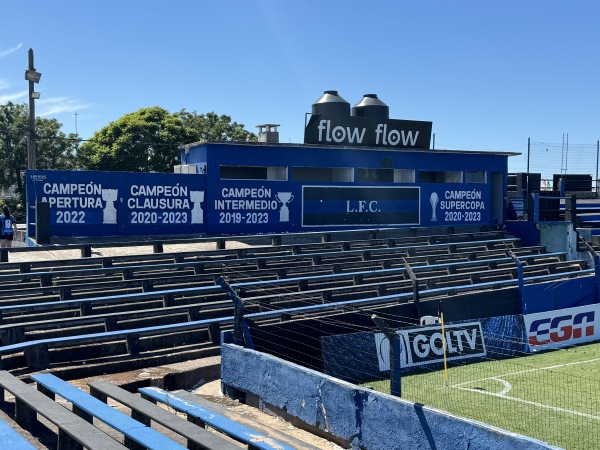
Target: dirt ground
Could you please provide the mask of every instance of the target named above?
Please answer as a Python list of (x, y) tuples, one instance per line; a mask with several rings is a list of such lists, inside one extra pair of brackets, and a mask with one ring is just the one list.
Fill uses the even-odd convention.
[(220, 380), (216, 380), (204, 384), (193, 390), (193, 393), (222, 406), (236, 415), (236, 418), (240, 419), (244, 418), (248, 419), (248, 424), (259, 423), (281, 432), (285, 434), (290, 435), (306, 443), (323, 450), (341, 450), (345, 448), (338, 445), (304, 430), (294, 426), (280, 417), (264, 412), (257, 408), (243, 404), (224, 395), (220, 391)]

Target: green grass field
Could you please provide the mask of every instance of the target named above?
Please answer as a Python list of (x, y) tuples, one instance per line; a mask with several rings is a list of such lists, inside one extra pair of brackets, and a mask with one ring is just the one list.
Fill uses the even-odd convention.
[[(408, 400), (433, 406), (461, 416), (479, 420), (518, 433), (536, 438), (557, 446), (569, 449), (600, 449), (600, 342), (567, 349), (556, 350), (530, 356), (449, 367), (447, 384), (442, 369), (402, 377), (402, 397)], [(379, 391), (390, 393), (389, 380), (364, 383)]]

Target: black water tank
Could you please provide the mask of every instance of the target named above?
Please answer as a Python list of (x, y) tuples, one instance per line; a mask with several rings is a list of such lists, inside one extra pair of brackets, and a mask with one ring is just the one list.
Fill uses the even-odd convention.
[(312, 104), (312, 115), (325, 115), (346, 116), (350, 116), (350, 103), (338, 95), (338, 91), (333, 90), (326, 91), (316, 102)]
[(352, 109), (352, 116), (367, 117), (383, 119), (389, 119), (389, 107), (374, 94), (365, 94), (361, 100)]

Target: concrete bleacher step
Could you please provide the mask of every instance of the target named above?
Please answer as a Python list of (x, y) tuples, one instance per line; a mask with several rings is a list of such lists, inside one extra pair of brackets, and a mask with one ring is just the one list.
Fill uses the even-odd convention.
[(267, 435), (271, 436), (281, 442), (291, 446), (296, 449), (311, 450), (317, 450), (319, 448), (300, 439), (275, 429), (266, 424), (253, 419), (245, 415), (239, 414), (234, 411), (227, 409), (216, 403), (184, 390), (176, 390), (173, 393), (182, 398), (198, 404), (214, 413), (244, 425), (262, 432)]
[(593, 236), (597, 236), (600, 235), (600, 227), (593, 227), (591, 228), (585, 228), (582, 230), (581, 228), (578, 230), (583, 231), (585, 231), (584, 230), (589, 233)]
[[(378, 266), (385, 267), (400, 267), (405, 263), (416, 264), (431, 264), (442, 261), (449, 263), (493, 256), (505, 256), (505, 250), (485, 250), (481, 249), (477, 252), (465, 254), (461, 253), (448, 253), (448, 247), (443, 247), (443, 252), (437, 255), (411, 256), (400, 258), (396, 255), (390, 255), (390, 259), (385, 259), (381, 262), (372, 260), (377, 256), (384, 256), (368, 252), (371, 259), (366, 261), (325, 263), (322, 258), (315, 264), (314, 256), (309, 262), (310, 266), (299, 268), (278, 269), (270, 273), (268, 268), (260, 269), (253, 276), (254, 268), (249, 273), (245, 269), (224, 267), (223, 273), (234, 279), (244, 277), (248, 279), (293, 277), (324, 274), (330, 271), (337, 272), (346, 270), (350, 271), (354, 268), (367, 269), (369, 265), (376, 270)], [(39, 293), (50, 293), (60, 296), (60, 300), (66, 300), (74, 298), (84, 298), (91, 295), (106, 296), (111, 295), (111, 289), (115, 289), (117, 293), (129, 290), (128, 294), (140, 289), (144, 291), (160, 289), (161, 279), (166, 276), (165, 282), (176, 282), (171, 272), (167, 270), (163, 275), (157, 274), (154, 280), (148, 279), (130, 279), (114, 282), (104, 281), (100, 283), (95, 283), (90, 279), (86, 285), (82, 282), (85, 278), (76, 271), (76, 281), (72, 285), (65, 276), (58, 277), (55, 271), (40, 276), (47, 277), (52, 276), (52, 284), (36, 288), (28, 287), (24, 289), (28, 294)], [(189, 275), (189, 281), (193, 286), (214, 284), (214, 276), (207, 275)], [(16, 289), (6, 288), (7, 296), (11, 299), (4, 301), (3, 305), (17, 304), (23, 296), (15, 292), (15, 296), (9, 295)], [(522, 249), (514, 249), (517, 254), (523, 254)], [(32, 276), (34, 274), (21, 274), (17, 277)], [(45, 301), (49, 299), (38, 299), (30, 303)], [(89, 269), (84, 269), (82, 273), (87, 274)], [(14, 274), (11, 279), (18, 276)], [(532, 249), (526, 249), (527, 253)], [(81, 292), (77, 293), (78, 288)]]
[[(578, 211), (583, 211), (596, 210), (600, 211), (600, 199), (578, 199), (577, 202), (576, 206)], [(564, 208), (564, 201), (562, 201), (561, 204), (561, 208)]]
[[(322, 246), (323, 248), (349, 245), (342, 239), (350, 239), (350, 245), (361, 246), (363, 241), (372, 247), (383, 241), (394, 242), (419, 241), (423, 246), (453, 234), (455, 240), (467, 240), (493, 238), (502, 238), (510, 235), (505, 231), (490, 231), (487, 226), (444, 227), (406, 229), (404, 228), (391, 229), (337, 231), (320, 233), (291, 233), (283, 235), (259, 236), (232, 236), (220, 238), (201, 238), (195, 242), (195, 240), (171, 238), (140, 242), (124, 241), (116, 242), (104, 241), (95, 243), (83, 242), (77, 239), (70, 243), (55, 243), (51, 246), (29, 247), (6, 249), (0, 250), (0, 272), (4, 270), (1, 264), (8, 262), (9, 252), (35, 252), (49, 250), (55, 251), (68, 250), (81, 250), (82, 260), (101, 260), (104, 267), (134, 261), (140, 261), (140, 256), (150, 265), (150, 258), (156, 262), (172, 260), (176, 262), (183, 259), (201, 255), (203, 259), (218, 258), (245, 258), (251, 254), (273, 255), (278, 253), (283, 254), (292, 252), (300, 245)], [(142, 252), (143, 256), (129, 253), (124, 255), (92, 257), (92, 248), (130, 247), (135, 248), (140, 245), (144, 247), (152, 246), (154, 253), (149, 254)], [(187, 243), (191, 244), (212, 242), (217, 244), (217, 250), (204, 250), (164, 253), (164, 244), (172, 243), (177, 244)], [(236, 249), (225, 248), (226, 241), (251, 241), (252, 247)], [(284, 239), (289, 244), (281, 244)], [(272, 245), (265, 245), (270, 240)], [(320, 243), (314, 243), (320, 239)]]
[[(179, 433), (183, 436), (198, 435), (200, 430), (204, 433), (198, 437), (203, 437), (201, 442), (207, 443), (203, 429), (192, 423), (171, 413), (149, 401), (143, 399), (138, 395), (121, 388), (107, 381), (88, 382), (91, 395), (105, 402), (110, 399), (131, 409), (138, 420), (156, 421), (167, 428)], [(224, 417), (257, 431), (270, 438), (297, 449), (318, 450), (316, 447), (286, 433), (281, 432), (255, 420), (228, 410), (212, 402), (206, 400), (201, 397), (181, 391), (172, 392), (180, 397), (189, 398), (191, 402), (198, 404), (217, 415)], [(229, 447), (224, 445), (223, 450), (240, 448), (230, 443)], [(212, 433), (216, 439), (220, 439), (219, 434)], [(193, 442), (188, 436), (188, 445)]]
[(594, 236), (600, 235), (600, 200), (596, 199), (578, 199), (576, 209), (577, 207), (577, 216), (579, 220), (579, 224), (578, 231), (581, 237), (590, 243)]
[(578, 211), (578, 218), (579, 218), (581, 222), (600, 222), (600, 208), (598, 211), (583, 213), (582, 213)]
[(237, 450), (238, 446), (209, 431), (190, 422), (146, 400), (106, 381), (89, 382), (90, 395), (105, 403), (110, 399), (115, 401), (130, 409), (132, 418), (148, 426), (153, 422), (157, 423), (187, 439), (188, 448), (193, 450), (202, 449)]
[[(0, 327), (0, 337), (3, 346), (40, 338), (60, 337), (115, 330), (133, 328), (137, 320), (139, 327), (157, 326), (161, 324), (178, 323), (194, 320), (195, 321), (227, 316), (233, 314), (232, 303), (228, 300), (221, 302), (213, 302), (209, 304), (166, 307), (75, 317), (71, 313), (56, 315), (45, 313), (40, 316), (31, 315), (22, 317), (19, 321), (5, 321)], [(154, 322), (157, 317), (158, 321)]]
[(221, 329), (230, 330), (233, 318), (220, 318), (210, 321), (200, 321), (139, 329), (71, 336), (49, 339), (43, 339), (0, 347), (2, 354), (2, 368), (20, 374), (49, 368), (70, 378), (89, 376), (95, 373), (112, 373), (125, 370), (132, 370), (149, 365), (161, 365), (218, 355), (219, 351), (219, 334)]
[[(514, 247), (518, 240), (514, 238), (490, 239), (482, 241), (458, 241), (452, 244), (432, 244), (428, 246), (416, 245), (407, 245), (402, 247), (384, 248), (375, 248), (368, 250), (344, 250), (303, 254), (298, 253), (281, 256), (271, 256), (272, 260), (279, 260), (285, 263), (301, 258), (310, 258), (306, 262), (315, 266), (327, 263), (333, 264), (354, 261), (380, 260), (420, 255), (455, 253), (490, 250), (497, 247), (503, 249), (510, 247)], [(0, 275), (0, 284), (39, 279), (41, 287), (60, 283), (63, 284), (70, 278), (78, 281), (95, 279), (104, 280), (112, 279), (117, 280), (121, 278), (125, 280), (134, 278), (136, 271), (141, 278), (153, 277), (157, 273), (152, 269), (163, 270), (181, 270), (186, 263), (175, 263), (154, 265), (150, 263), (122, 268), (113, 266), (107, 267), (63, 270), (55, 268), (48, 268), (44, 271), (33, 271), (29, 268), (18, 274), (8, 274)], [(195, 273), (220, 273), (225, 269), (243, 271), (248, 262), (249, 255), (245, 255), (243, 259), (209, 259), (201, 263), (196, 261), (193, 269)]]
[[(197, 406), (191, 414), (196, 420), (187, 420), (174, 412), (174, 405), (168, 403), (168, 408), (161, 408), (156, 404), (106, 381), (89, 382), (89, 394), (67, 382), (51, 374), (37, 374), (30, 376), (37, 384), (39, 390), (52, 398), (58, 396), (71, 403), (76, 414), (90, 422), (98, 420), (124, 436), (125, 444), (131, 448), (146, 448), (154, 450), (183, 449), (185, 444), (192, 450), (232, 450), (241, 448), (226, 438), (231, 438), (246, 443), (250, 449), (273, 450), (288, 450), (299, 449), (316, 450), (315, 447), (283, 433), (255, 423), (251, 426), (244, 419), (245, 424), (221, 410), (218, 406), (199, 397), (177, 392), (188, 399), (191, 405)], [(126, 407), (130, 414), (125, 414), (118, 409), (108, 405), (109, 399)], [(203, 416), (198, 413), (201, 408), (211, 412), (208, 416)], [(205, 429), (207, 425), (222, 433), (216, 433)], [(151, 427), (153, 423), (161, 426), (160, 431)]]
[(587, 241), (592, 243), (597, 242), (600, 242), (600, 241), (598, 241), (598, 237), (600, 237), (600, 227), (588, 228), (583, 227), (578, 229), (579, 235)]
[[(160, 335), (148, 337), (134, 337), (130, 340), (132, 345), (136, 345), (136, 339), (147, 342), (142, 347), (149, 341), (157, 345), (152, 353), (142, 353), (135, 356), (127, 354), (127, 345), (129, 340), (122, 339), (118, 342), (111, 342), (104, 346), (99, 344), (91, 351), (73, 341), (69, 344), (72, 348), (61, 349), (55, 352), (60, 369), (67, 375), (71, 369), (86, 370), (85, 366), (89, 367), (88, 372), (96, 374), (102, 372), (110, 364), (118, 365), (120, 371), (124, 370), (129, 362), (138, 367), (146, 367), (154, 361), (160, 358), (168, 358), (185, 360), (208, 354), (208, 350), (218, 352), (218, 345), (209, 344), (183, 345), (199, 336), (204, 336), (209, 333), (204, 331), (200, 334), (182, 333), (182, 339), (176, 339), (164, 338)], [(421, 272), (416, 269), (417, 277), (427, 276), (436, 279), (447, 286), (453, 286), (462, 287), (470, 274), (473, 282), (488, 282), (492, 284), (497, 281), (514, 279), (515, 263), (511, 261), (500, 263), (493, 267), (488, 266), (485, 262), (477, 260), (479, 257), (490, 258), (490, 255), (505, 256), (506, 251), (499, 248), (495, 248), (480, 252), (473, 251), (457, 258), (457, 265), (454, 272), (449, 268), (456, 254), (424, 255), (420, 261), (425, 265), (432, 263), (440, 264), (439, 269), (424, 267)], [(325, 293), (325, 288), (332, 288), (333, 297), (321, 300), (330, 301), (334, 298), (338, 300), (346, 300), (350, 298), (362, 298), (366, 295), (376, 296), (398, 290), (402, 284), (399, 279), (396, 284), (386, 281), (391, 281), (389, 275), (374, 273), (373, 278), (365, 282), (375, 285), (384, 286), (383, 291), (360, 283), (352, 287), (348, 286), (349, 292), (354, 291), (349, 297), (344, 291), (347, 286), (343, 282), (332, 279), (320, 285), (314, 281), (314, 275), (321, 273), (342, 273), (347, 270), (351, 272), (361, 268), (375, 267), (379, 270), (385, 267), (395, 267), (402, 268), (406, 261), (413, 261), (409, 264), (416, 263), (418, 257), (396, 258), (392, 257), (384, 263), (369, 261), (356, 261), (347, 265), (338, 262), (330, 263), (326, 271), (322, 265), (313, 266), (303, 269), (315, 292), (309, 295), (316, 295)], [(553, 256), (540, 254), (526, 261), (522, 260), (526, 276), (539, 275), (547, 275), (552, 270), (548, 267), (555, 267), (555, 272), (573, 273), (577, 271), (581, 271), (584, 265), (574, 261), (564, 262), (564, 256)], [(309, 446), (298, 445), (265, 431), (258, 423), (254, 425), (247, 422), (241, 422), (241, 419), (228, 416), (228, 418), (273, 437), (294, 448), (302, 448), (311, 449)], [(122, 313), (116, 312), (121, 308), (126, 308), (127, 299), (123, 305), (99, 307), (95, 312), (100, 315), (111, 314), (115, 317)], [(194, 433), (187, 422), (165, 417), (164, 421), (174, 427), (183, 427)], [(132, 317), (139, 312), (127, 312), (123, 309), (123, 316), (132, 313), (129, 323), (137, 327), (145, 325), (143, 317)], [(249, 274), (247, 279), (261, 279), (265, 276), (272, 276), (273, 272), (266, 272)], [(76, 333), (79, 325), (74, 322), (64, 334)], [(301, 298), (309, 294), (305, 290), (290, 294), (290, 298), (295, 295)], [(172, 393), (186, 399), (187, 393), (176, 391)], [(136, 415), (136, 420), (145, 425), (142, 414)], [(31, 369), (20, 365), (23, 373), (29, 373)], [(349, 273), (347, 280), (355, 281), (355, 275)], [(123, 354), (111, 354), (110, 350), (120, 350)], [(431, 287), (424, 284), (420, 284), (420, 289), (427, 289)], [(513, 252), (520, 255), (521, 248), (514, 248)], [(153, 300), (142, 307), (149, 307), (157, 300)], [(60, 330), (54, 330), (55, 336), (63, 334)], [(299, 305), (290, 301), (287, 306), (291, 307)], [(209, 406), (205, 406), (214, 413), (220, 413)], [(158, 303), (168, 304), (169, 300), (163, 301), (159, 299)], [(80, 324), (90, 318), (85, 315)], [(196, 398), (191, 397), (188, 401), (197, 402)], [(231, 311), (231, 308), (225, 308), (220, 312)], [(164, 312), (165, 316), (170, 314), (166, 307)], [(361, 281), (364, 282), (369, 278), (365, 276)], [(32, 331), (37, 327), (32, 322)], [(224, 445), (216, 448), (228, 449)], [(468, 261), (474, 265), (462, 264)], [(236, 273), (234, 265), (231, 274)], [(156, 271), (156, 275), (160, 276), (161, 271)], [(405, 292), (410, 293), (412, 289), (408, 288)], [(76, 308), (70, 312), (78, 313)], [(141, 406), (144, 411), (148, 405)], [(280, 264), (285, 269), (286, 263)], [(154, 311), (161, 311), (157, 306)], [(149, 316), (148, 321), (155, 320)], [(278, 317), (274, 322), (280, 322)], [(529, 255), (533, 251), (527, 250)], [(178, 426), (172, 423), (179, 422)], [(57, 369), (53, 366), (50, 370)], [(152, 414), (158, 414), (155, 410)], [(4, 449), (0, 443), (0, 449)], [(506, 269), (500, 271), (495, 269)]]
[[(3, 341), (10, 344), (37, 338), (47, 338), (149, 326), (157, 326), (184, 321), (213, 318), (234, 313), (229, 298), (220, 288), (213, 287), (212, 302), (217, 310), (214, 315), (208, 315), (208, 310), (201, 312), (190, 297), (189, 290), (182, 290), (190, 307), (186, 312), (169, 309), (170, 305), (185, 306), (174, 299), (166, 302), (161, 292), (133, 295), (116, 296), (112, 298), (85, 299), (85, 302), (75, 301), (62, 301), (46, 305), (24, 305), (20, 308), (2, 307), (3, 330), (8, 334), (3, 336)], [(404, 275), (404, 267), (397, 271), (397, 280), (387, 275), (377, 280), (360, 279), (350, 272), (343, 283), (338, 277), (346, 276), (328, 274), (317, 276), (316, 272), (310, 272), (310, 278), (299, 282), (293, 280), (271, 281), (266, 284), (269, 290), (267, 300), (259, 298), (260, 304), (279, 309), (309, 305), (318, 302), (331, 302), (372, 297), (386, 293), (401, 293), (410, 292), (411, 284)], [(473, 270), (446, 271), (453, 263), (447, 263), (431, 273), (420, 272), (419, 266), (414, 268), (418, 276), (420, 289), (427, 289), (436, 286), (456, 286), (472, 284), (482, 280), (481, 276), (473, 277)], [(554, 264), (564, 258), (563, 254), (535, 254), (522, 256), (527, 277), (530, 264)], [(508, 275), (494, 275), (487, 272), (488, 279), (514, 279), (515, 264), (501, 252), (506, 265), (497, 264), (493, 270), (509, 270)], [(248, 287), (240, 287), (242, 297), (249, 297), (253, 283)], [(53, 306), (66, 310), (56, 315), (51, 315), (49, 308)], [(19, 331), (18, 323), (10, 318), (13, 313), (16, 320), (28, 320)], [(33, 315), (37, 309), (42, 323), (37, 327)], [(124, 324), (118, 327), (115, 315), (123, 314)], [(264, 297), (265, 287), (257, 287), (262, 283), (256, 283), (258, 295)], [(196, 301), (210, 302), (206, 291)], [(160, 315), (160, 307), (165, 307), (163, 318), (153, 320), (152, 316)], [(69, 316), (83, 314), (83, 304), (87, 305), (84, 316), (67, 320)], [(285, 294), (275, 293), (274, 287), (281, 284)], [(480, 264), (484, 261), (470, 261), (468, 259), (460, 264)], [(136, 298), (148, 297), (144, 305), (138, 304)], [(298, 290), (300, 294), (291, 292), (289, 282)], [(549, 271), (536, 271), (530, 274), (540, 275)], [(108, 305), (109, 300), (124, 304)], [(146, 320), (141, 310), (148, 310)], [(492, 270), (489, 266), (481, 270), (488, 272)], [(428, 282), (426, 277), (439, 279)], [(44, 329), (49, 329), (49, 334), (44, 334)], [(430, 266), (424, 266), (422, 270), (428, 270)], [(98, 307), (93, 306), (94, 302), (100, 303)], [(29, 327), (29, 337), (25, 335)], [(341, 289), (345, 284), (349, 287)]]
[[(294, 255), (268, 249), (269, 256), (253, 257), (263, 250), (229, 251), (227, 259), (208, 259), (201, 262), (151, 263), (147, 267), (139, 261), (124, 268), (104, 267), (91, 269), (87, 266), (80, 272), (74, 265), (68, 270), (54, 271), (46, 267), (52, 283), (29, 291), (29, 303), (0, 308), (3, 344), (15, 345), (33, 340), (45, 342), (35, 346), (51, 345), (51, 361), (41, 361), (40, 366), (64, 369), (77, 362), (107, 367), (122, 361), (133, 366), (148, 358), (154, 361), (181, 360), (187, 355), (219, 351), (217, 335), (221, 327), (230, 328), (233, 305), (227, 294), (218, 286), (184, 287), (186, 278), (192, 285), (200, 279), (213, 283), (216, 275), (227, 275), (235, 286), (241, 281), (249, 283), (239, 292), (242, 298), (254, 297), (245, 310), (250, 313), (328, 304), (334, 302), (369, 299), (375, 302), (385, 302), (384, 295), (401, 295), (402, 299), (386, 300), (404, 302), (404, 294), (412, 294), (414, 285), (404, 272), (408, 263), (417, 275), (419, 291), (457, 287), (467, 291), (472, 284), (479, 289), (493, 289), (493, 282), (516, 280), (516, 265), (506, 254), (509, 249), (522, 260), (526, 277), (550, 274), (539, 265), (551, 267), (564, 259), (564, 255), (544, 254), (544, 247), (521, 247), (518, 238), (495, 234), (482, 235), (473, 233), (456, 239), (451, 234), (426, 237), (428, 244), (413, 245), (423, 239), (372, 241), (314, 244), (305, 248), (292, 245)], [(2, 364), (24, 370), (35, 351), (25, 351), (25, 356), (2, 354)], [(119, 282), (103, 281), (85, 275), (95, 270), (100, 277), (114, 270), (127, 272)], [(171, 331), (170, 325), (184, 326), (211, 319), (211, 326), (201, 326), (199, 331)], [(156, 289), (163, 279), (181, 283), (181, 289)], [(58, 294), (60, 298), (42, 305), (38, 296)], [(112, 341), (103, 338), (121, 331), (125, 333)], [(44, 273), (29, 272), (18, 276), (35, 277)], [(225, 253), (213, 251), (210, 256), (222, 258)], [(355, 273), (371, 271), (372, 275), (364, 276)], [(99, 291), (109, 295), (90, 297)], [(88, 336), (98, 335), (95, 344)], [(386, 269), (397, 270), (393, 276)], [(187, 275), (191, 263), (194, 269)], [(565, 267), (566, 272), (577, 268)], [(488, 263), (495, 258), (502, 261)], [(301, 281), (288, 279), (302, 277)], [(306, 250), (317, 253), (301, 253)]]
[(205, 426), (207, 425), (229, 435), (239, 441), (248, 444), (250, 448), (266, 450), (295, 450), (292, 446), (278, 441), (267, 434), (250, 427), (231, 419), (223, 414), (215, 412), (216, 405), (212, 405), (201, 397), (195, 396), (184, 391), (180, 391), (173, 393), (157, 388), (152, 387), (150, 388), (140, 388), (139, 391), (145, 399), (163, 403), (176, 410), (187, 414), (190, 421)]

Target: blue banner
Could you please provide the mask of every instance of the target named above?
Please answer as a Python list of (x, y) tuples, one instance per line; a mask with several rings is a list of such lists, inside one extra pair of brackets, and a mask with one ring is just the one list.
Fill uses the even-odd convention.
[(461, 224), (469, 224), (490, 223), (491, 217), (489, 187), (483, 184), (457, 184), (423, 183), (421, 187), (422, 205), (421, 226), (449, 226)]
[(90, 236), (184, 234), (202, 233), (206, 231), (204, 206), (206, 186), (206, 175), (78, 171), (37, 171), (27, 171), (27, 190), (29, 234), (35, 234), (35, 202), (47, 202), (50, 206), (50, 236)]
[(222, 234), (287, 232), (337, 228), (397, 226), (445, 226), (490, 223), (490, 206), (489, 193), (484, 185), (446, 184), (423, 184), (419, 186), (365, 185), (317, 185), (288, 181), (217, 180), (209, 182), (210, 188), (207, 194), (208, 234)]
[(360, 225), (381, 226), (420, 225), (419, 211), (420, 191), (418, 187), (400, 187), (384, 186), (380, 187), (368, 186), (353, 187), (345, 186), (303, 186), (303, 226), (349, 226)]
[(274, 182), (264, 183), (248, 181), (237, 181), (233, 182), (221, 181), (221, 184), (213, 183), (207, 197), (208, 201), (207, 215), (208, 219), (208, 233), (213, 234), (232, 234), (278, 232), (292, 231), (298, 227), (297, 214), (292, 214), (291, 210), (299, 201), (299, 193), (293, 191), (291, 186), (285, 182)]
[[(27, 171), (27, 187), (29, 224), (35, 224), (35, 202), (49, 202), (51, 212), (51, 236), (95, 236), (185, 234), (207, 233), (212, 235), (229, 234), (277, 233), (364, 227), (406, 226), (448, 226), (462, 224), (490, 223), (490, 201), (489, 184), (427, 183), (397, 186), (392, 183), (373, 184), (342, 182), (313, 184), (309, 182), (287, 180), (283, 169), (278, 174), (282, 179), (245, 180), (222, 178), (219, 169), (209, 166), (203, 174), (178, 174), (70, 171)], [(29, 225), (29, 235), (35, 234), (34, 226)]]

